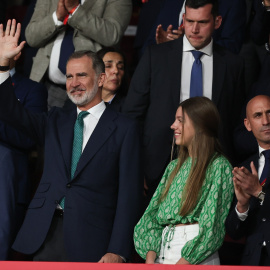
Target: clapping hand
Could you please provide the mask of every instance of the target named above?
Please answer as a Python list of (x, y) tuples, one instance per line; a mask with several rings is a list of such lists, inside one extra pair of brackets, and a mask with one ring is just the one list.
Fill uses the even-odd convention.
[(183, 26), (179, 26), (178, 29), (174, 30), (173, 31), (173, 26), (171, 25), (168, 26), (166, 31), (163, 29), (161, 24), (157, 26), (156, 33), (156, 43), (158, 44), (173, 40), (177, 39), (183, 35), (184, 34), (184, 30)]
[(20, 23), (16, 24), (16, 20), (15, 19), (11, 20), (8, 20), (5, 32), (1, 23), (0, 27), (0, 65), (3, 66), (9, 66), (9, 63), (11, 59), (17, 60), (20, 56), (23, 48), (25, 44), (25, 41), (22, 41), (18, 46), (18, 43), (21, 31), (21, 25)]
[(235, 167), (232, 172), (234, 176), (233, 177), (235, 192), (238, 201), (237, 206), (239, 212), (245, 212), (247, 209), (249, 204), (249, 200), (251, 196), (257, 197), (258, 193), (262, 190), (262, 188), (259, 182), (257, 170), (256, 169), (253, 162), (252, 161), (250, 165), (252, 172), (250, 172), (244, 167), (240, 167), (242, 168)]

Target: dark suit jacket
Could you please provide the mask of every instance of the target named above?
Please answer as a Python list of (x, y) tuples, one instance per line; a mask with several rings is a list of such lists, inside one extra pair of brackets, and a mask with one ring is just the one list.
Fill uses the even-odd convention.
[[(1, 158), (0, 163), (0, 196), (1, 200), (0, 207), (0, 260), (7, 260), (12, 243), (22, 223), (26, 208), (30, 200), (30, 183), (28, 175), (28, 151), (34, 146), (34, 142), (25, 135), (19, 132), (14, 128), (0, 121), (0, 154)], [(21, 105), (26, 109), (32, 112), (43, 112), (47, 111), (47, 92), (44, 86), (20, 75), (19, 73), (15, 73), (12, 78), (14, 88), (14, 92)]]
[[(266, 246), (269, 254), (270, 250), (270, 229), (270, 183), (266, 182), (264, 189), (264, 191), (266, 194), (265, 199), (263, 205), (260, 205), (260, 201), (253, 197), (252, 197), (250, 201), (250, 206), (248, 216), (245, 221), (240, 221), (235, 210), (236, 203), (237, 203), (236, 199), (228, 216), (226, 222), (226, 229), (228, 234), (234, 239), (239, 239), (246, 235), (246, 242), (243, 253), (241, 261), (241, 265), (259, 265), (262, 245), (264, 241), (268, 242)], [(244, 166), (251, 171), (250, 166), (250, 162), (253, 161), (255, 165), (256, 169), (258, 169), (258, 152), (245, 161), (241, 166)]]
[(64, 228), (63, 228), (66, 251), (70, 261), (98, 261), (105, 253), (110, 252), (118, 254), (128, 258), (133, 245), (132, 239), (134, 226), (137, 222), (143, 186), (140, 167), (140, 155), (139, 138), (135, 122), (107, 108), (101, 117), (84, 150), (78, 163), (74, 178), (70, 180), (70, 173), (74, 126), (77, 115), (76, 108), (67, 111), (55, 107), (47, 114), (34, 114), (24, 111), (12, 93), (10, 81), (9, 79), (0, 86), (0, 118), (15, 125), (44, 146), (45, 150), (44, 165), (44, 172), (39, 186), (34, 197), (29, 206), (26, 217), (13, 245), (14, 249), (26, 254), (31, 254), (37, 251), (45, 240), (58, 200), (65, 196)]
[[(126, 100), (124, 106), (123, 111), (142, 122), (143, 127), (144, 171), (148, 186), (156, 185), (160, 179), (169, 160), (173, 136), (173, 132), (170, 127), (175, 118), (175, 114), (179, 104), (180, 98), (181, 74), (182, 52), (182, 38), (177, 40), (153, 46), (147, 49), (138, 66), (133, 76)], [(222, 119), (223, 127), (221, 133), (221, 138), (226, 151), (231, 156), (233, 156), (232, 141), (232, 132), (239, 114), (240, 105), (244, 99), (243, 78), (243, 60), (215, 44), (213, 52), (213, 75), (212, 98), (218, 109)]]
[(116, 94), (114, 98), (111, 103), (110, 105), (109, 103), (110, 108), (111, 108), (118, 112), (122, 112), (124, 103), (126, 97), (120, 94)]
[(27, 156), (23, 153), (3, 144), (0, 141), (0, 202), (1, 200), (0, 209), (0, 260), (8, 260), (11, 247), (18, 230), (22, 223), (24, 216), (27, 202), (30, 200), (29, 191), (29, 181), (27, 176), (28, 161)]

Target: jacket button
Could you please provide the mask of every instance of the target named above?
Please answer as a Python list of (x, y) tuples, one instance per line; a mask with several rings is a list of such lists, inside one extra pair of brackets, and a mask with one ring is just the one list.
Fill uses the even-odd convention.
[(266, 220), (266, 218), (262, 218), (262, 221), (265, 222)]
[(66, 186), (67, 188), (71, 188), (71, 184), (67, 184)]

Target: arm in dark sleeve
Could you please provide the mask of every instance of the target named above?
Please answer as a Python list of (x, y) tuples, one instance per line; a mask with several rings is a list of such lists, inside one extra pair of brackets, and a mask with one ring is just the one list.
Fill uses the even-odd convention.
[[(22, 82), (15, 88), (15, 94), (16, 96), (23, 106), (26, 109), (30, 112), (38, 113), (47, 112), (47, 92), (46, 88), (42, 84), (38, 83), (26, 79)], [(32, 148), (35, 144), (33, 140), (32, 140), (27, 136), (21, 132), (17, 131), (15, 128), (8, 125), (1, 121), (0, 124), (0, 141), (12, 146), (21, 150), (28, 150)]]
[(122, 144), (119, 160), (119, 181), (117, 205), (115, 217), (112, 231), (110, 241), (107, 252), (117, 254), (126, 258), (130, 258), (133, 245), (133, 231), (141, 213), (141, 205), (143, 193), (143, 179), (141, 165), (140, 142), (138, 128), (134, 123), (128, 128)]

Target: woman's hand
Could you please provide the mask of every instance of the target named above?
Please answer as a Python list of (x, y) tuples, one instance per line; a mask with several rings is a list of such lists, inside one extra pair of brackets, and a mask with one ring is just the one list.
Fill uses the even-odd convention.
[(145, 263), (148, 264), (154, 264), (155, 262), (156, 256), (156, 252), (152, 251), (148, 251), (147, 256), (146, 254), (146, 259)]

